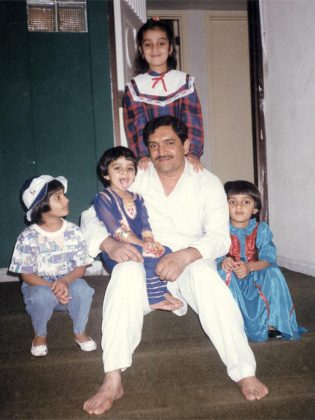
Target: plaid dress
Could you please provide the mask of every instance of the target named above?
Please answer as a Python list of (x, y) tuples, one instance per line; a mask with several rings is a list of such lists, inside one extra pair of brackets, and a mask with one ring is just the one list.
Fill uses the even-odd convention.
[(137, 157), (147, 156), (148, 152), (142, 138), (143, 129), (147, 122), (150, 120), (163, 115), (169, 115), (176, 116), (188, 126), (188, 137), (191, 142), (189, 153), (200, 157), (203, 153), (204, 138), (202, 113), (199, 99), (194, 84), (194, 78), (187, 74), (176, 70), (171, 70), (166, 73), (161, 74), (151, 71), (137, 76), (126, 85), (123, 99), (124, 113), (124, 125), (129, 147), (134, 152)]

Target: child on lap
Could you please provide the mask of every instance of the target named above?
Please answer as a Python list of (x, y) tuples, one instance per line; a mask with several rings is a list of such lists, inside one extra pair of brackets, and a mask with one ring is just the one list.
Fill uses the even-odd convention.
[(85, 332), (94, 291), (82, 278), (85, 274), (86, 268), (93, 260), (88, 256), (86, 245), (83, 236), (79, 227), (63, 219), (69, 212), (69, 199), (64, 195), (67, 190), (67, 180), (62, 176), (55, 178), (48, 175), (42, 175), (26, 182), (22, 189), (22, 200), (28, 210), (26, 216), (28, 221), (33, 223), (18, 236), (9, 270), (15, 273), (20, 273), (23, 281), (22, 286), (22, 292), (27, 313), (31, 316), (34, 333), (31, 349), (32, 356), (46, 356), (48, 352), (47, 343), (47, 324), (55, 310), (68, 311), (73, 323), (74, 340), (83, 351), (92, 351), (96, 349), (97, 345)]
[(297, 325), (296, 316), (289, 290), (284, 277), (276, 263), (276, 249), (272, 241), (272, 234), (268, 225), (264, 222), (258, 223), (255, 218), (261, 209), (261, 196), (256, 186), (247, 181), (231, 181), (224, 185), (228, 200), (230, 219), (231, 247), (228, 255), (217, 260), (219, 274), (231, 290), (240, 307), (244, 320), (246, 334), (251, 341), (264, 341), (271, 337), (281, 337), (287, 339), (300, 339), (300, 334), (306, 330)]
[[(105, 152), (100, 159), (99, 164), (99, 170), (107, 186), (104, 191), (99, 193), (94, 200), (94, 207), (98, 218), (102, 221), (113, 238), (119, 241), (133, 244), (142, 254), (144, 258), (144, 267), (146, 271), (147, 283), (147, 290), (150, 307), (155, 310), (159, 309), (172, 311), (182, 307), (182, 302), (178, 299), (173, 297), (169, 292), (167, 288), (167, 282), (159, 279), (155, 272), (155, 268), (160, 258), (172, 251), (155, 241), (148, 220), (148, 214), (143, 199), (140, 195), (128, 191), (128, 189), (133, 182), (137, 171), (137, 164), (135, 155), (130, 149), (120, 146), (109, 149)], [(110, 259), (106, 253), (102, 251), (102, 257), (105, 264), (111, 271), (117, 263)]]

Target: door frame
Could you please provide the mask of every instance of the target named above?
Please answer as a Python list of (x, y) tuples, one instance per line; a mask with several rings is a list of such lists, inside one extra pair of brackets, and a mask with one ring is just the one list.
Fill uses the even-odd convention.
[(248, 0), (247, 4), (248, 10), (249, 55), (250, 66), (252, 113), (252, 126), (253, 140), (254, 162), (254, 178), (262, 197), (262, 209), (260, 215), (260, 219), (268, 222), (269, 210), (267, 171), (266, 131), (265, 128), (264, 103), (264, 84), (263, 61), (261, 30), (259, 0)]
[[(129, 72), (130, 66), (125, 63), (129, 63), (130, 55), (134, 56), (136, 48), (135, 33), (134, 31), (138, 24), (138, 28), (146, 19), (146, 13), (145, 0), (108, 0), (109, 36), (110, 43), (109, 47), (110, 55), (110, 70), (112, 85), (112, 106), (114, 145), (127, 145), (124, 129), (123, 118), (123, 97), (125, 85), (130, 77)], [(133, 30), (126, 35), (125, 29), (130, 27), (130, 23)], [(133, 47), (128, 44), (131, 36)], [(126, 55), (128, 55), (129, 59), (126, 61)]]
[(122, 102), (122, 97), (121, 93), (118, 88), (117, 72), (116, 55), (116, 43), (115, 28), (114, 9), (114, 5), (113, 0), (109, 0), (108, 3), (109, 27), (109, 37), (110, 43), (109, 47), (110, 59), (110, 68), (112, 91), (112, 107), (113, 127), (114, 145), (121, 145), (120, 130), (119, 108)]

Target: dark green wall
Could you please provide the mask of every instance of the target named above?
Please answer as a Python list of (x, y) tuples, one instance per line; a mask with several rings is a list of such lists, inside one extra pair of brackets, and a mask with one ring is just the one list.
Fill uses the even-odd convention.
[(1, 98), (0, 121), (0, 201), (0, 267), (8, 267), (16, 237), (24, 227), (24, 212), (19, 201), (19, 192), (24, 180), (34, 175), (49, 174), (55, 176), (62, 175), (69, 179), (70, 215), (68, 219), (78, 224), (81, 211), (88, 207), (91, 200), (99, 187), (96, 172), (97, 161), (103, 150), (113, 145), (112, 108), (110, 82), (108, 19), (107, 2), (100, 0), (88, 1), (88, 33), (27, 33), (26, 1), (0, 1), (0, 90)]

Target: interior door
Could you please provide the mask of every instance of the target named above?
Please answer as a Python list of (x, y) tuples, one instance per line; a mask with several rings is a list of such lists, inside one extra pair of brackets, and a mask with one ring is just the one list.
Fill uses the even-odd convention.
[(210, 139), (211, 143), (211, 169), (224, 182), (228, 180), (243, 179), (254, 182), (253, 148), (252, 139), (251, 104), (249, 61), (248, 30), (247, 13), (230, 11), (218, 12), (208, 12), (207, 20), (208, 70), (208, 95), (210, 102), (209, 120), (211, 129)]

